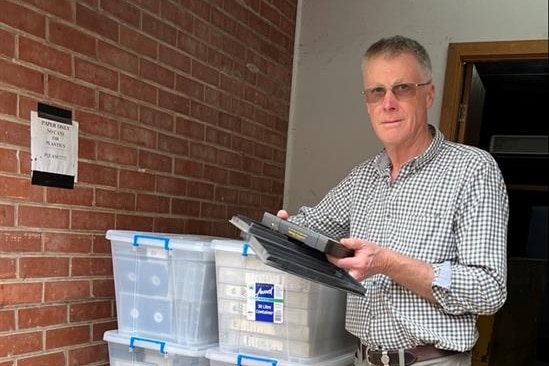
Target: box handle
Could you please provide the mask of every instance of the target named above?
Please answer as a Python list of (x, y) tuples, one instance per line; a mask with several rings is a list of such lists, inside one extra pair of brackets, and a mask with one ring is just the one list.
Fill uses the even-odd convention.
[(248, 359), (263, 362), (270, 364), (269, 363), (273, 366), (276, 366), (277, 364), (277, 360), (259, 357), (253, 356), (243, 355), (239, 354), (237, 357), (236, 365), (241, 366), (242, 366), (242, 360), (244, 359)]
[(155, 240), (163, 242), (164, 249), (169, 251), (170, 249), (169, 245), (170, 239), (171, 238), (166, 237), (143, 235), (136, 234), (133, 238), (133, 243), (131, 244), (135, 247), (139, 246), (139, 240), (142, 239), (148, 239)]
[(166, 343), (161, 341), (146, 338), (136, 337), (131, 337), (129, 346), (131, 350), (132, 349), (135, 348), (136, 344), (135, 346), (136, 341), (148, 342), (151, 343), (159, 345), (159, 352), (163, 354), (164, 354), (168, 353), (165, 350)]
[(242, 256), (244, 257), (248, 256), (248, 252), (249, 244), (246, 242), (245, 242), (242, 247)]

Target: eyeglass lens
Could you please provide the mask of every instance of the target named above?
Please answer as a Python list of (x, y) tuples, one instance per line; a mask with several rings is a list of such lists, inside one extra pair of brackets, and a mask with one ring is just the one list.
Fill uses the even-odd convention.
[[(427, 85), (431, 82), (417, 84), (415, 83), (403, 83), (394, 85), (390, 88), (391, 92), (398, 100), (402, 100), (409, 99), (415, 96), (417, 88), (423, 86)], [(368, 103), (379, 103), (385, 96), (387, 92), (387, 88), (382, 86), (370, 88), (363, 91), (363, 95), (365, 96)]]

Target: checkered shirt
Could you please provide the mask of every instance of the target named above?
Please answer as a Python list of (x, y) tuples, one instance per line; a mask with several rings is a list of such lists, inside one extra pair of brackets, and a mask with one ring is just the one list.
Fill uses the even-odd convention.
[[(290, 220), (338, 239), (346, 237), (365, 239), (408, 256), (431, 263), (435, 273), (432, 289), (437, 302), (431, 303), (392, 281), (388, 276), (377, 274), (361, 282), (366, 289), (366, 297), (348, 295), (346, 319), (346, 329), (359, 338), (364, 345), (379, 349), (409, 348), (424, 344), (433, 344), (438, 348), (462, 351), (471, 350), (478, 336), (475, 324), (478, 315), (493, 314), (502, 306), (506, 298), (506, 246), (508, 211), (508, 196), (502, 176), (497, 164), (490, 154), (478, 148), (447, 141), (436, 127), (429, 126), (434, 137), (432, 143), (424, 153), (404, 164), (394, 182), (390, 182), (390, 160), (384, 151), (357, 166), (314, 207), (303, 207)], [(451, 278), (447, 286), (438, 286), (442, 271)]]

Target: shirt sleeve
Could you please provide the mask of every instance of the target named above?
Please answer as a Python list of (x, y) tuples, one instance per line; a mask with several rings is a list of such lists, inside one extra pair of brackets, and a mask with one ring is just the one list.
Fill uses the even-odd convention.
[(495, 160), (489, 158), (470, 170), (471, 174), (462, 188), (461, 201), (456, 214), (454, 228), (456, 242), (459, 254), (456, 262), (433, 265), (435, 276), (433, 284), (433, 294), (445, 311), (451, 314), (472, 313), (482, 315), (494, 314), (506, 301), (507, 241), (508, 201), (506, 189), (502, 176)]
[(350, 220), (350, 214), (353, 203), (352, 197), (354, 189), (354, 184), (357, 174), (357, 166), (352, 171), (327, 193), (317, 205), (312, 207), (301, 207), (296, 215), (289, 217), (289, 221), (295, 223), (324, 234), (337, 240), (349, 236)]

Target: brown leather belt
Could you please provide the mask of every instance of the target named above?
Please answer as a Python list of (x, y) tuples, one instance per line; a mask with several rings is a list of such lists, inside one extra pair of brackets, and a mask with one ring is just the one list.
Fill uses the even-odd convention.
[[(404, 363), (406, 366), (414, 364), (416, 362), (424, 361), (442, 357), (451, 356), (460, 352), (455, 351), (445, 350), (435, 348), (432, 344), (403, 350), (402, 354), (404, 357)], [(399, 351), (397, 350), (380, 351), (371, 349), (361, 344), (360, 346), (363, 360), (367, 360), (370, 364), (378, 366), (400, 366), (399, 357)]]

